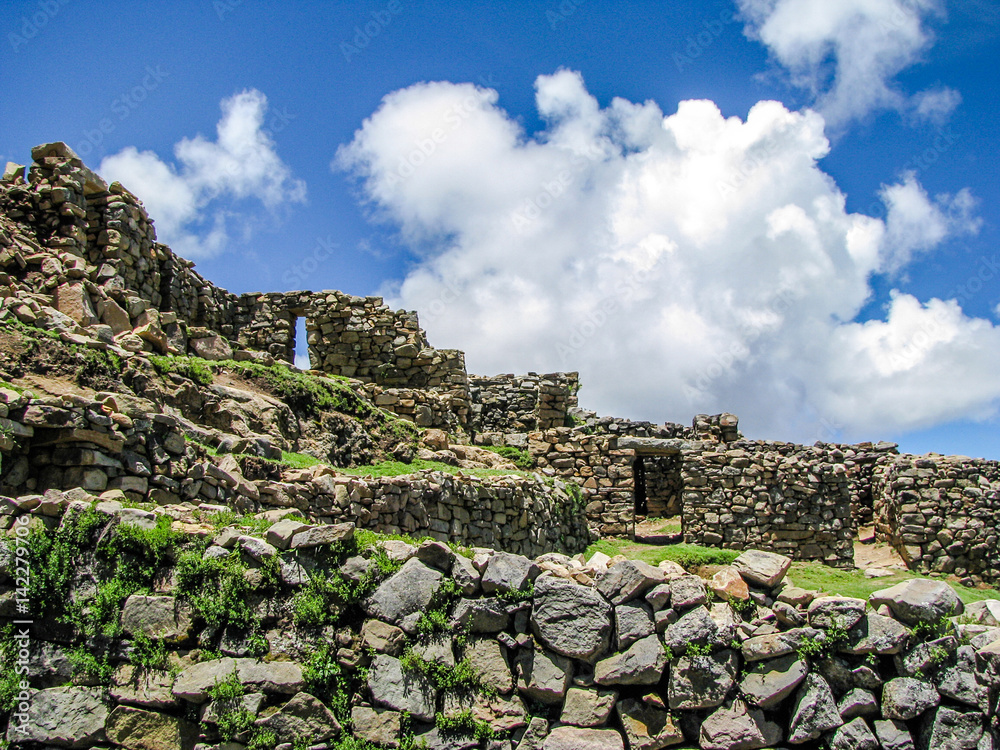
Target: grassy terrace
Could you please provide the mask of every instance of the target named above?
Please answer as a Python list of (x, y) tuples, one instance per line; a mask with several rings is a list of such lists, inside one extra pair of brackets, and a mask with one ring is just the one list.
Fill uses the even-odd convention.
[[(867, 579), (862, 570), (842, 570), (811, 562), (794, 562), (787, 578), (801, 588), (824, 591), (830, 594), (861, 598), (866, 598), (873, 592), (912, 578), (926, 577), (909, 571), (902, 571), (890, 577)], [(631, 559), (641, 560), (653, 565), (665, 560), (674, 561), (689, 570), (708, 565), (726, 565), (738, 556), (739, 551), (704, 547), (689, 544), (661, 545), (640, 544), (626, 539), (604, 539), (594, 543), (586, 550), (587, 557), (598, 551), (612, 556), (620, 553)], [(1000, 599), (1000, 591), (993, 589), (973, 589), (948, 581), (965, 604), (984, 599)]]

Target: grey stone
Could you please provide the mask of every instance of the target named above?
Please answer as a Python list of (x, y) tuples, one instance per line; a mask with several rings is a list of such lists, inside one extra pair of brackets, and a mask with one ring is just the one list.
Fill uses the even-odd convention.
[(517, 681), (517, 688), (531, 698), (549, 705), (562, 703), (573, 675), (573, 663), (570, 659), (537, 646), (532, 649), (522, 649), (518, 654), (515, 661), (518, 676)]
[(769, 589), (773, 588), (779, 584), (786, 574), (792, 562), (791, 558), (775, 553), (756, 550), (747, 550), (742, 553), (733, 561), (732, 565), (748, 583)]
[(140, 634), (170, 643), (182, 642), (188, 638), (193, 624), (190, 606), (177, 600), (172, 596), (145, 596), (136, 594), (128, 597), (123, 605), (121, 617), (121, 625), (127, 633), (134, 635)]
[(920, 622), (934, 623), (946, 616), (957, 615), (963, 612), (964, 606), (952, 588), (944, 582), (925, 579), (911, 579), (889, 588), (876, 591), (868, 597), (873, 606), (888, 605), (896, 618), (909, 625), (914, 625)]
[(943, 696), (964, 704), (974, 707), (986, 708), (987, 689), (977, 681), (975, 658), (975, 652), (972, 646), (961, 646), (956, 652), (955, 664), (942, 669), (938, 675), (937, 686), (938, 692)]
[(315, 526), (307, 529), (301, 530), (293, 535), (290, 546), (291, 549), (304, 549), (347, 541), (353, 538), (355, 530), (355, 523), (342, 523), (338, 524)]
[(625, 699), (618, 702), (616, 707), (630, 750), (659, 750), (668, 746), (683, 742), (683, 733), (671, 714), (665, 710), (634, 699)]
[(443, 732), (436, 727), (428, 731), (414, 736), (416, 746), (425, 750), (478, 750), (479, 742), (475, 738)]
[(650, 685), (658, 683), (663, 674), (667, 659), (662, 643), (656, 635), (652, 635), (638, 641), (622, 653), (613, 655), (597, 662), (594, 668), (594, 681), (600, 685)]
[(425, 611), (442, 584), (443, 576), (440, 571), (426, 565), (416, 558), (411, 558), (392, 576), (381, 584), (371, 596), (366, 599), (363, 605), (368, 615), (391, 624), (398, 624), (409, 615)]
[(845, 721), (856, 717), (866, 717), (879, 716), (879, 706), (875, 695), (872, 691), (859, 688), (854, 688), (844, 695), (838, 703), (838, 710)]
[(617, 635), (617, 651), (623, 651), (640, 639), (649, 636), (655, 632), (654, 614), (647, 603), (637, 600), (633, 600), (614, 607), (615, 621), (615, 631)]
[(536, 716), (530, 719), (528, 726), (520, 741), (516, 746), (516, 750), (541, 750), (543, 744), (549, 730), (548, 722), (544, 717)]
[(707, 604), (708, 600), (707, 590), (702, 579), (695, 575), (686, 575), (672, 579), (669, 584), (671, 606), (677, 610), (683, 610), (698, 605)]
[(844, 723), (838, 711), (829, 684), (820, 675), (810, 674), (805, 679), (796, 694), (789, 727), (789, 743), (796, 744), (819, 738), (823, 733), (840, 726)]
[(883, 750), (915, 750), (915, 746), (911, 735), (905, 723), (897, 720), (883, 720), (873, 722), (876, 736)]
[(624, 745), (621, 734), (617, 730), (609, 729), (593, 729), (568, 726), (560, 726), (552, 730), (541, 745), (542, 750), (624, 750)]
[(401, 733), (401, 713), (392, 710), (372, 708), (367, 706), (354, 706), (351, 713), (353, 735), (379, 746), (398, 747)]
[(884, 717), (890, 719), (911, 720), (940, 703), (940, 697), (933, 685), (918, 679), (907, 677), (902, 677), (891, 680), (884, 685), (882, 697), (882, 712)]
[(518, 695), (505, 696), (480, 692), (463, 692), (449, 691), (444, 693), (442, 704), (442, 712), (447, 716), (466, 712), (470, 712), (474, 720), (486, 723), (499, 732), (509, 732), (526, 725), (528, 716), (524, 703)]
[(340, 724), (326, 706), (317, 698), (305, 692), (299, 692), (283, 706), (275, 712), (257, 720), (255, 725), (274, 732), (278, 742), (293, 742), (300, 739), (305, 739), (311, 744), (316, 744), (336, 736), (340, 731)]
[(452, 578), (458, 586), (463, 596), (472, 596), (480, 590), (481, 573), (476, 569), (471, 560), (461, 555), (456, 554), (452, 563), (450, 572)]
[(413, 651), (426, 662), (450, 668), (454, 667), (456, 663), (454, 652), (452, 636), (448, 633), (436, 633), (419, 640), (413, 647)]
[(364, 621), (361, 632), (363, 644), (379, 653), (385, 653), (392, 656), (397, 656), (401, 654), (405, 646), (406, 640), (406, 635), (400, 628), (374, 619)]
[(310, 528), (309, 524), (296, 520), (290, 518), (286, 518), (279, 521), (267, 529), (265, 536), (266, 541), (275, 547), (281, 550), (285, 550), (289, 549), (294, 535)]
[(497, 592), (525, 591), (530, 583), (540, 574), (540, 569), (535, 563), (524, 556), (498, 551), (491, 556), (482, 577), (481, 584), (484, 593), (489, 594)]
[(740, 687), (742, 693), (756, 705), (764, 709), (774, 708), (789, 696), (805, 678), (808, 672), (808, 664), (795, 654), (787, 654), (777, 658), (755, 663), (742, 681)]
[(708, 610), (703, 606), (698, 606), (682, 615), (678, 620), (667, 628), (664, 637), (665, 644), (674, 654), (678, 655), (685, 652), (689, 644), (706, 644), (715, 636), (717, 627)]
[(236, 543), (244, 554), (259, 562), (276, 556), (278, 552), (274, 546), (263, 540), (255, 537), (245, 535), (237, 536)]
[(971, 622), (990, 627), (1000, 627), (1000, 600), (994, 599), (988, 599), (975, 602), (965, 605), (964, 615), (967, 622)]
[(828, 741), (828, 750), (880, 750), (879, 742), (863, 718), (858, 717), (834, 730)]
[(175, 679), (168, 671), (162, 670), (142, 669), (129, 664), (121, 664), (114, 673), (109, 690), (110, 696), (118, 702), (153, 708), (166, 708), (176, 705), (177, 701), (171, 690)]
[(673, 660), (669, 672), (668, 701), (671, 709), (700, 709), (713, 708), (722, 704), (733, 686), (739, 669), (738, 658), (735, 651), (725, 650), (706, 655), (684, 656)]
[(835, 628), (847, 630), (854, 627), (864, 615), (867, 606), (865, 600), (847, 597), (831, 596), (825, 596), (814, 599), (810, 604), (807, 611), (807, 615), (810, 626), (817, 628)]
[(755, 750), (769, 746), (768, 737), (765, 737), (764, 718), (760, 711), (749, 711), (743, 701), (735, 700), (718, 709), (707, 717), (700, 727), (699, 746), (703, 750)]
[(597, 727), (605, 725), (615, 705), (618, 695), (616, 691), (576, 687), (572, 687), (567, 692), (560, 719), (561, 723), (582, 727)]
[(179, 717), (133, 707), (120, 705), (115, 708), (107, 718), (106, 729), (107, 739), (114, 744), (130, 750), (193, 750), (199, 735), (198, 726)]
[(928, 673), (937, 667), (940, 663), (942, 654), (950, 655), (957, 649), (957, 640), (951, 635), (936, 639), (919, 643), (908, 650), (894, 656), (894, 661), (898, 674), (905, 676), (915, 676)]
[(473, 633), (497, 633), (506, 629), (510, 621), (510, 616), (502, 602), (494, 598), (467, 599), (463, 598), (456, 603), (452, 614), (452, 618), (458, 628), (467, 628)]
[(416, 719), (422, 721), (433, 721), (436, 709), (436, 689), (425, 676), (404, 671), (399, 660), (394, 657), (382, 654), (373, 659), (368, 676), (368, 687), (373, 699), (377, 704), (397, 711), (408, 712)]
[(613, 604), (617, 605), (643, 595), (658, 584), (664, 583), (664, 572), (644, 562), (627, 560), (617, 563), (598, 579), (596, 586), (598, 591)]
[(841, 652), (851, 654), (897, 654), (903, 649), (910, 635), (910, 630), (892, 618), (869, 612), (849, 631), (847, 644), (840, 647)]
[(544, 644), (559, 654), (584, 661), (592, 661), (608, 650), (612, 632), (612, 607), (596, 590), (585, 586), (546, 575), (536, 581), (531, 618), (532, 630)]
[(948, 707), (941, 706), (929, 715), (922, 724), (919, 737), (921, 750), (975, 750), (983, 734), (983, 714), (976, 712), (961, 712)]
[(248, 690), (293, 695), (303, 689), (304, 681), (301, 666), (294, 662), (279, 661), (263, 662), (250, 658), (232, 658), (228, 657), (195, 664), (182, 671), (175, 680), (172, 691), (175, 696), (194, 703), (204, 703), (208, 698), (208, 691), (218, 682), (222, 682), (235, 671), (238, 678)]
[(108, 709), (102, 699), (101, 689), (82, 687), (56, 687), (31, 692), (26, 719), (22, 722), (12, 716), (7, 729), (7, 740), (12, 743), (35, 742), (71, 748), (89, 747), (105, 740), (105, 725), (108, 715)]
[(670, 602), (671, 591), (670, 584), (666, 583), (662, 583), (655, 586), (645, 594), (645, 599), (649, 604), (655, 613), (668, 606)]
[(795, 652), (806, 643), (824, 639), (826, 637), (823, 631), (811, 628), (795, 628), (782, 632), (749, 638), (742, 645), (743, 658), (751, 662), (765, 659), (774, 658)]
[(514, 683), (509, 661), (505, 649), (493, 638), (471, 638), (465, 648), (464, 655), (484, 685), (502, 694), (510, 693), (514, 687)]
[(415, 554), (416, 558), (428, 565), (446, 573), (450, 572), (452, 567), (452, 563), (456, 555), (447, 545), (442, 542), (434, 540), (424, 540), (418, 547)]

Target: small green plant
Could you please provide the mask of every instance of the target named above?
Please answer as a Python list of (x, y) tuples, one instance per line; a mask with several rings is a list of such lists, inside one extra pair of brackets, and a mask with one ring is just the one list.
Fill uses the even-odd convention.
[(246, 692), (235, 670), (222, 681), (218, 681), (207, 691), (209, 697), (214, 703), (214, 707), (217, 731), (221, 739), (225, 742), (233, 741), (237, 736), (254, 728), (254, 722), (255, 716), (243, 704), (243, 698)]
[(168, 652), (163, 640), (154, 640), (142, 633), (135, 633), (132, 643), (133, 649), (130, 660), (132, 664), (142, 669), (155, 670), (166, 670), (169, 666)]
[(466, 709), (459, 712), (445, 715), (439, 711), (435, 716), (435, 725), (444, 736), (454, 735), (475, 737), (481, 744), (497, 738), (497, 733), (488, 722), (476, 719), (471, 710)]
[(439, 588), (431, 598), (429, 605), (421, 614), (416, 626), (417, 632), (424, 636), (428, 636), (438, 632), (445, 632), (451, 630), (449, 613), (452, 605), (462, 594), (454, 579), (445, 578)]
[(97, 654), (93, 649), (84, 644), (68, 650), (66, 654), (71, 665), (74, 676), (83, 677), (89, 681), (96, 682), (101, 685), (106, 685), (110, 683), (114, 669), (109, 661), (107, 653)]
[(848, 632), (843, 627), (833, 626), (824, 630), (822, 637), (803, 641), (795, 650), (800, 657), (816, 660), (822, 660), (834, 654), (838, 648), (849, 640)]
[(483, 683), (479, 674), (472, 666), (468, 658), (464, 658), (452, 667), (446, 666), (442, 664), (425, 660), (409, 646), (404, 652), (400, 660), (401, 665), (404, 671), (422, 675), (430, 680), (438, 690), (454, 690), (462, 692), (467, 692), (477, 690), (481, 692), (491, 692)]
[(526, 451), (520, 448), (509, 446), (494, 447), (488, 446), (482, 446), (484, 449), (497, 454), (507, 459), (520, 469), (527, 470), (534, 468), (535, 461), (533, 457)]
[(249, 629), (253, 619), (249, 601), (251, 589), (245, 575), (246, 567), (242, 562), (239, 555), (233, 554), (223, 558), (204, 558), (199, 550), (188, 550), (179, 556), (175, 572), (178, 595), (191, 604), (196, 614), (210, 626), (221, 627), (231, 624), (238, 628)]
[(206, 360), (194, 357), (148, 355), (148, 358), (156, 371), (161, 375), (174, 373), (190, 379), (199, 384), (205, 386), (212, 384), (214, 377), (211, 369)]
[(505, 603), (510, 604), (517, 604), (526, 601), (532, 600), (534, 596), (534, 584), (530, 581), (528, 585), (525, 589), (513, 589), (497, 590), (495, 594), (496, 598)]
[(750, 598), (746, 599), (740, 599), (736, 597), (732, 597), (727, 601), (734, 613), (738, 615), (740, 619), (747, 619), (756, 609), (754, 601)]
[(689, 657), (707, 656), (712, 654), (712, 646), (708, 644), (699, 644), (692, 642), (687, 644), (685, 655)]
[(77, 368), (76, 377), (78, 384), (85, 385), (97, 382), (102, 379), (119, 380), (124, 370), (123, 361), (119, 356), (109, 351), (85, 348), (78, 348), (84, 362)]

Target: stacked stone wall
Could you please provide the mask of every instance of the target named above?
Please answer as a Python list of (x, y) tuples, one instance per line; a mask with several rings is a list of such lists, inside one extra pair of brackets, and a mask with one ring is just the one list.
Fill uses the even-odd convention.
[(569, 410), (577, 406), (576, 394), (579, 388), (579, 377), (577, 372), (539, 375), (533, 372), (523, 376), (508, 374), (489, 377), (479, 376), (470, 376), (470, 392), (472, 403), (473, 422), (478, 432), (491, 433), (523, 433), (567, 426)]
[(932, 455), (924, 456), (902, 455), (891, 457), (876, 467), (874, 477), (876, 537), (893, 545), (910, 568), (924, 572), (954, 574), (964, 578), (994, 582), (1000, 579), (1000, 462), (961, 457)]

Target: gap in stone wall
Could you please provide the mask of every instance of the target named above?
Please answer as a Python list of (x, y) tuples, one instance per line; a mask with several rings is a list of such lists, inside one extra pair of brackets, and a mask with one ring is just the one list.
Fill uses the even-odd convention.
[(300, 369), (306, 370), (311, 368), (310, 362), (307, 332), (306, 329), (306, 319), (305, 315), (297, 315), (294, 321), (294, 325), (292, 330), (293, 336), (292, 344), (294, 352), (294, 365)]

